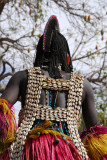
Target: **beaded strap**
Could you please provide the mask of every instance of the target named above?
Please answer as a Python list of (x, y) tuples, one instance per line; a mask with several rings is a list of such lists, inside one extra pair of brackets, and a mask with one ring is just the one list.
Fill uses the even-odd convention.
[[(9, 155), (11, 160), (15, 160), (19, 158), (21, 160), (22, 158), (23, 151), (26, 138), (35, 120), (35, 119), (48, 120), (63, 121), (67, 122), (69, 132), (70, 136), (78, 150), (83, 159), (87, 159), (87, 154), (79, 136), (78, 130), (77, 127), (78, 123), (80, 120), (80, 110), (82, 94), (83, 86), (83, 76), (73, 73), (71, 73), (71, 78), (70, 80), (66, 80), (49, 78), (45, 76), (41, 75), (41, 71), (40, 68), (34, 67), (36, 68), (32, 68), (28, 69), (28, 83), (26, 97), (25, 105), (24, 109), (25, 113), (24, 117), (17, 131), (16, 141), (11, 145), (10, 150), (10, 155)], [(39, 104), (40, 97), (42, 88), (59, 91), (66, 90), (68, 91), (67, 106), (67, 108), (62, 108), (58, 107), (54, 110), (49, 106), (44, 106)]]

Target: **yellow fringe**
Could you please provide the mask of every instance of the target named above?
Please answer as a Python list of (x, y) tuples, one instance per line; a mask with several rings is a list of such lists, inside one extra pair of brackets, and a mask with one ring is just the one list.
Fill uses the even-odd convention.
[(58, 131), (48, 130), (45, 129), (49, 127), (54, 124), (50, 121), (47, 121), (45, 122), (41, 124), (40, 124), (36, 127), (30, 131), (29, 132), (28, 138), (29, 137), (30, 138), (34, 138), (35, 139), (39, 137), (41, 135), (46, 134), (50, 134), (56, 136), (62, 136), (66, 138), (66, 139), (70, 139), (68, 135), (67, 137), (67, 135), (63, 133), (59, 133)]
[[(15, 114), (13, 114), (13, 112), (9, 109), (8, 104), (8, 103), (5, 99), (1, 99), (0, 97), (0, 106), (2, 106), (2, 109), (4, 114), (4, 118), (7, 122), (7, 125), (8, 129), (6, 135), (6, 136), (3, 142), (5, 146), (6, 144), (7, 146), (15, 140), (15, 136), (16, 130), (15, 123), (14, 118), (15, 120)], [(8, 118), (7, 116), (8, 114)]]
[(95, 160), (99, 160), (106, 155), (107, 155), (107, 134), (102, 134), (98, 135), (88, 134), (85, 138), (84, 136), (83, 142), (84, 144), (89, 157), (91, 158), (89, 159)]
[(40, 131), (41, 132), (45, 129), (53, 125), (54, 124), (50, 121), (45, 121), (45, 122), (40, 124), (36, 127), (30, 131), (29, 130), (29, 134), (33, 134), (31, 135), (36, 134), (38, 133), (38, 135)]
[(0, 97), (0, 106), (4, 107), (3, 108), (3, 111), (6, 117), (6, 113), (8, 113), (10, 116), (12, 113), (13, 118), (15, 118), (15, 116), (11, 111), (8, 106), (8, 102), (4, 99), (1, 99)]
[(0, 98), (0, 102), (2, 103), (6, 103), (8, 106), (8, 104), (7, 100), (6, 100), (2, 98)]

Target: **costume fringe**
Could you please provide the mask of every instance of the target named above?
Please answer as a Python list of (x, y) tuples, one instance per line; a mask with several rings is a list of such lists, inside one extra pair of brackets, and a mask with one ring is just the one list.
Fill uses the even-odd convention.
[[(79, 154), (76, 148), (70, 139), (70, 137), (62, 133), (57, 132), (57, 131), (50, 130), (46, 129), (54, 124), (50, 121), (45, 121), (44, 123), (40, 124), (36, 127), (30, 131), (29, 132), (28, 137), (26, 141), (25, 148), (22, 160), (26, 159), (27, 160), (31, 160), (29, 159), (36, 160), (56, 160), (69, 160), (67, 159), (74, 160), (83, 160)], [(57, 145), (55, 142), (56, 139), (60, 141), (59, 142)], [(63, 141), (63, 136), (66, 139), (64, 140)]]
[(54, 124), (50, 121), (45, 121), (45, 122), (40, 124), (36, 127), (30, 131), (29, 132), (28, 138), (29, 137), (30, 138), (34, 138), (35, 139), (39, 137), (40, 135), (49, 134), (53, 135), (54, 136), (60, 136), (61, 138), (61, 136), (66, 138), (66, 140), (71, 138), (70, 137), (63, 133), (61, 133), (57, 131), (53, 131), (51, 128), (51, 130), (47, 129), (49, 130), (45, 129), (53, 125)]
[[(83, 160), (79, 154), (78, 151), (73, 143), (70, 139), (69, 137), (64, 134), (62, 134), (56, 131), (55, 132), (52, 130), (46, 130), (46, 128), (47, 128), (53, 124), (51, 121), (47, 121), (41, 124), (40, 124), (36, 127), (30, 131), (28, 137), (27, 137), (24, 149), (22, 157), (22, 160)], [(2, 156), (0, 160), (9, 160), (9, 153), (7, 150)], [(67, 140), (65, 140), (64, 141), (63, 136), (66, 136)], [(56, 142), (56, 139), (59, 140), (57, 144)]]
[(105, 160), (106, 160), (107, 156), (107, 127), (101, 126), (94, 126), (96, 127), (91, 127), (89, 131), (84, 131), (81, 135), (81, 137), (87, 152), (89, 157), (90, 157), (91, 160), (102, 160), (100, 159), (105, 158)]
[(16, 129), (15, 118), (15, 114), (13, 113), (12, 106), (10, 110), (8, 103), (5, 99), (1, 99), (0, 97), (0, 155), (4, 152), (15, 139)]
[[(32, 138), (28, 138), (26, 141), (25, 147), (23, 155), (22, 160), (40, 160), (83, 160), (79, 154), (76, 148), (72, 142), (73, 141), (68, 140), (69, 144), (59, 136), (55, 136), (48, 134), (44, 135), (41, 135), (37, 138), (36, 139)], [(56, 138), (59, 139), (59, 143), (57, 144), (55, 144), (55, 140)]]
[(0, 157), (0, 160), (9, 160), (9, 153), (7, 149), (2, 155), (2, 157)]

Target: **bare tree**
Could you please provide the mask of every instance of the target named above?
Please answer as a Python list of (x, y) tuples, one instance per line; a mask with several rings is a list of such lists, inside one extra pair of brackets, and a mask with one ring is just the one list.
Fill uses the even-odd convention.
[(13, 75), (15, 71), (25, 68), (29, 67), (29, 66), (33, 65), (33, 59), (35, 52), (36, 45), (37, 41), (40, 36), (41, 24), (43, 21), (43, 17), (42, 10), (40, 5), (41, 1), (36, 1), (38, 2), (32, 1), (32, 3), (29, 1), (17, 0), (19, 1), (13, 0), (1, 0), (0, 3), (0, 53), (1, 51), (0, 58), (0, 83), (0, 93), (1, 91), (2, 93), (5, 88), (6, 84), (4, 81), (5, 78)]

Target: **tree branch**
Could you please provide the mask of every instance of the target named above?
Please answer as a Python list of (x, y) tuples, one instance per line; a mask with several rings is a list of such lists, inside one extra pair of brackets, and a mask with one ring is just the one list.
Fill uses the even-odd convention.
[(14, 73), (9, 72), (1, 76), (0, 77), (0, 81), (4, 79), (5, 77), (12, 76)]
[(90, 79), (92, 78), (87, 78), (89, 82), (95, 83), (95, 85), (98, 81), (98, 83), (102, 83), (103, 85), (107, 86), (107, 82), (103, 81), (103, 80), (107, 78), (107, 76), (103, 76), (102, 78), (94, 78)]
[[(76, 58), (72, 59), (72, 61), (74, 61), (86, 58), (91, 56), (102, 50), (106, 48), (107, 47), (104, 47), (90, 54), (87, 54), (87, 55)], [(107, 52), (103, 52), (106, 54), (107, 54)]]

